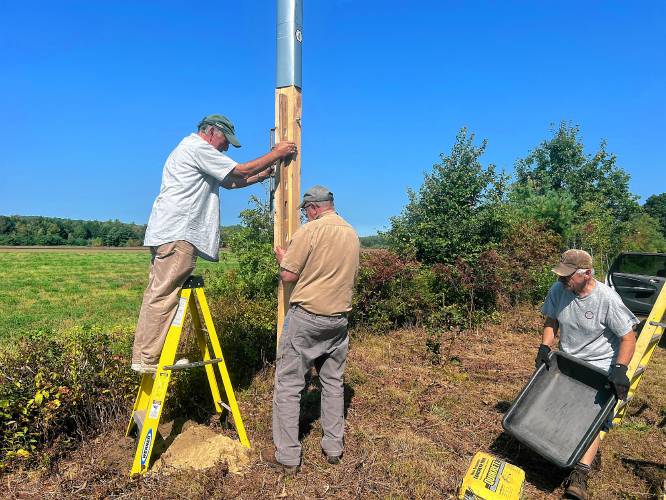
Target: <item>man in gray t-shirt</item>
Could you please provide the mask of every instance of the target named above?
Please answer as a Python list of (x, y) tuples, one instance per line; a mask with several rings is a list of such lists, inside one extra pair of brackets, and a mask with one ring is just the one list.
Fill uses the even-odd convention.
[(560, 279), (551, 287), (541, 310), (544, 315), (557, 321), (560, 335), (560, 350), (606, 371), (610, 371), (618, 356), (622, 337), (631, 332), (638, 321), (631, 311), (624, 305), (616, 292), (603, 283), (592, 279), (594, 285), (589, 295), (579, 295), (569, 290)]
[[(559, 264), (552, 270), (558, 277), (558, 281), (550, 288), (542, 309), (545, 319), (541, 343), (536, 360), (537, 367), (544, 363), (549, 364), (548, 355), (554, 345), (556, 336), (559, 331), (560, 341), (559, 346), (560, 350), (608, 372), (608, 378), (619, 399), (626, 399), (630, 383), (626, 373), (635, 349), (636, 335), (633, 327), (639, 322), (623, 303), (615, 291), (595, 279), (591, 255), (584, 251), (572, 249), (563, 253)], [(567, 481), (566, 494), (575, 498), (587, 499), (587, 477), (600, 443), (598, 436), (573, 470)]]

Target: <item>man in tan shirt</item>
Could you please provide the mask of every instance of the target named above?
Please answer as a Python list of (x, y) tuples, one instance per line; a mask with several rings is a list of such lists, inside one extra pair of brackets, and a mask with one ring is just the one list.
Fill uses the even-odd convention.
[(276, 450), (263, 454), (266, 461), (280, 466), (288, 473), (296, 473), (301, 461), (301, 447), (298, 439), (299, 425), (300, 394), (305, 384), (305, 374), (317, 363), (322, 390), (321, 397), (321, 422), (323, 433), (321, 447), (330, 464), (338, 464), (343, 451), (344, 417), (344, 400), (343, 377), (348, 350), (347, 314), (351, 309), (352, 290), (358, 270), (360, 242), (354, 228), (335, 212), (333, 193), (323, 186), (314, 186), (305, 193), (301, 207), (309, 221), (294, 234), (287, 250), (275, 247), (276, 258), (280, 266), (280, 276), (283, 282), (295, 282), (277, 353), (273, 407), (273, 437)]

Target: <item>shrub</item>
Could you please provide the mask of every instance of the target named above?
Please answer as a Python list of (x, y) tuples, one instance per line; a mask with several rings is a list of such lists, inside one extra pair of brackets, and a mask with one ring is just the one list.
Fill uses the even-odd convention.
[(505, 279), (503, 286), (510, 304), (515, 304), (523, 301), (536, 302), (544, 299), (549, 288), (555, 279), (550, 269), (558, 260), (563, 244), (562, 238), (555, 232), (547, 228), (543, 224), (533, 220), (523, 220), (515, 222), (498, 248), (500, 259), (499, 265), (504, 269)]
[(277, 321), (277, 301), (275, 292), (269, 297), (252, 297), (247, 295), (248, 285), (236, 270), (228, 270), (222, 275), (214, 278), (215, 286), (211, 291), (209, 303), (213, 319), (232, 380), (236, 384), (245, 384), (257, 370), (261, 369), (266, 363), (275, 360)]
[(0, 352), (0, 468), (16, 463), (16, 459), (31, 461), (40, 456), (36, 452), (47, 443), (56, 453), (77, 439), (102, 426), (121, 414), (126, 414), (136, 389), (136, 376), (130, 372), (126, 358), (118, 353), (124, 350), (129, 352), (126, 335), (113, 337), (96, 329), (75, 329), (55, 337), (49, 333), (37, 333), (27, 338), (22, 338), (17, 345)]
[(435, 298), (431, 293), (432, 272), (414, 260), (400, 258), (393, 252), (386, 250), (375, 250), (361, 254), (358, 278), (354, 295), (351, 319), (352, 324), (359, 324), (375, 331), (384, 331), (399, 326), (421, 323), (435, 303)]
[(437, 263), (453, 263), (458, 258), (473, 259), (501, 239), (504, 228), (503, 212), (501, 204), (506, 177), (495, 173), (494, 165), (482, 166), (481, 159), (488, 143), (484, 140), (479, 146), (474, 146), (474, 134), (468, 134), (464, 127), (459, 133), (449, 155), (440, 154), (441, 163), (434, 164), (430, 172), (426, 173), (423, 183), (418, 192), (408, 190), (409, 201), (400, 215), (390, 219), (391, 227), (385, 235), (391, 248), (403, 255), (413, 255), (421, 262), (432, 264)]
[(360, 325), (374, 331), (385, 331), (396, 327), (418, 325), (433, 327), (460, 328), (473, 326), (505, 302), (502, 288), (506, 274), (500, 264), (502, 259), (494, 250), (483, 252), (473, 265), (461, 259), (452, 264), (437, 264), (429, 266), (407, 258), (402, 258), (387, 249), (362, 253), (358, 280), (356, 286), (351, 319), (353, 324)]

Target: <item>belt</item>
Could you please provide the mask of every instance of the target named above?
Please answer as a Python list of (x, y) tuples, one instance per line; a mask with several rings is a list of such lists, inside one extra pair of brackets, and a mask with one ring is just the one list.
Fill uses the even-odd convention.
[(299, 304), (295, 303), (293, 303), (289, 305), (291, 308), (298, 309), (307, 313), (308, 314), (315, 316), (327, 317), (340, 318), (345, 318), (349, 315), (348, 314), (347, 312), (337, 313), (330, 315), (324, 315), (310, 312)]

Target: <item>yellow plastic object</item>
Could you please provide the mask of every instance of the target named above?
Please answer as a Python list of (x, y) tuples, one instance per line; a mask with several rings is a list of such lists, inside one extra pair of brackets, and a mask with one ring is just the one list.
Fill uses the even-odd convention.
[(500, 459), (484, 452), (477, 452), (474, 456), (460, 487), (458, 498), (462, 500), (519, 500), (523, 498), (523, 490), (525, 479), (525, 474), (523, 470)]

